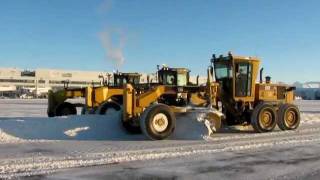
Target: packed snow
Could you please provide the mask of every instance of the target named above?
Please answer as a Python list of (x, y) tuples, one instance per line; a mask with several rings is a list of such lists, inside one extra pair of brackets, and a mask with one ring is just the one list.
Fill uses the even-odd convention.
[[(6, 134), (6, 137), (16, 137), (20, 139), (27, 139), (35, 140), (39, 139), (44, 140), (144, 140), (147, 138), (142, 135), (136, 135), (128, 134), (124, 129), (120, 121), (120, 114), (113, 114), (111, 115), (94, 115), (74, 116), (50, 118), (31, 118), (31, 117), (15, 119), (16, 118), (11, 118), (3, 120), (0, 120), (0, 127), (2, 134)], [(170, 139), (202, 139), (203, 135), (207, 135), (207, 129), (202, 123), (197, 121), (197, 113), (190, 113), (192, 114), (180, 115), (177, 120), (177, 126), (175, 132)], [(5, 135), (0, 142), (11, 142), (9, 141), (5, 141)]]
[[(147, 140), (143, 135), (135, 135), (129, 134), (124, 130), (120, 121), (120, 113), (115, 113), (104, 115), (89, 115), (47, 118), (45, 113), (46, 105), (46, 100), (9, 100), (0, 100), (0, 109), (7, 109), (15, 106), (19, 111), (8, 113), (5, 117), (5, 112), (1, 111), (0, 116), (0, 143), (21, 142), (24, 140)], [(214, 134), (214, 128), (210, 122), (202, 118), (204, 109), (199, 109), (199, 112), (195, 111), (191, 113), (182, 114), (177, 116), (177, 125), (174, 133), (169, 139), (182, 140), (189, 140), (210, 139), (210, 135)], [(311, 114), (309, 108), (311, 106), (304, 101), (298, 101), (298, 104), (302, 110), (301, 117), (301, 123), (312, 124), (320, 121), (320, 111), (317, 113), (314, 106), (317, 102), (311, 101), (313, 111)], [(249, 126), (235, 126), (227, 128), (236, 130), (249, 131), (253, 129)], [(38, 108), (39, 112), (34, 114)]]
[(87, 127), (76, 127), (78, 128), (68, 130), (63, 133), (67, 135), (69, 135), (67, 136), (73, 137), (77, 136), (80, 132), (89, 130), (91, 128)]
[(0, 108), (9, 111), (8, 107), (14, 106), (16, 110), (7, 114), (1, 110), (0, 115), (0, 148), (2, 147), (0, 154), (0, 177), (11, 177), (42, 174), (68, 168), (129, 162), (136, 161), (157, 160), (170, 158), (189, 157), (195, 155), (201, 155), (226, 152), (247, 151), (280, 147), (290, 147), (309, 144), (320, 143), (320, 113), (315, 106), (320, 104), (313, 101), (311, 105), (304, 101), (296, 102), (302, 110), (302, 116), (301, 127), (295, 131), (283, 131), (277, 130), (271, 133), (255, 134), (250, 126), (237, 126), (224, 129), (220, 133), (210, 132), (213, 126), (201, 116), (204, 109), (190, 113), (182, 114), (177, 117), (177, 125), (174, 133), (168, 140), (155, 142), (147, 140), (145, 136), (128, 134), (123, 128), (120, 121), (120, 114), (116, 113), (104, 115), (90, 115), (47, 118), (45, 112), (46, 104), (45, 100), (21, 100), (10, 100), (0, 101)]
[(3, 132), (0, 128), (0, 142), (5, 143), (12, 143), (23, 142), (23, 140), (19, 138), (15, 137), (11, 135), (8, 135), (10, 134)]

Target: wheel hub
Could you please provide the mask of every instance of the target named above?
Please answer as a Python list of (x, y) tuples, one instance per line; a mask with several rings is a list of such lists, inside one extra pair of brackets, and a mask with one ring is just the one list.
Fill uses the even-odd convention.
[(162, 113), (160, 113), (154, 116), (152, 124), (153, 124), (154, 129), (158, 132), (162, 132), (166, 130), (168, 126), (169, 122), (168, 124), (168, 119), (166, 115)]
[(272, 123), (272, 119), (273, 119), (271, 112), (267, 111), (263, 112), (261, 118), (262, 122), (261, 120), (261, 124), (264, 128), (268, 128)]
[(296, 120), (296, 116), (295, 112), (294, 112), (290, 110), (286, 113), (286, 120), (285, 118), (287, 125), (292, 126), (295, 124)]

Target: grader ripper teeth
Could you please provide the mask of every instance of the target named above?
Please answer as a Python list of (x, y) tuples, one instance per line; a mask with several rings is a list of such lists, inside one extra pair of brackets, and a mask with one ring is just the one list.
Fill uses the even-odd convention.
[[(142, 132), (148, 137), (153, 140), (160, 140), (165, 139), (171, 135), (175, 128), (175, 114), (189, 112), (191, 107), (207, 109), (205, 118), (214, 125), (214, 129), (218, 129), (223, 125), (237, 125), (250, 124), (256, 132), (261, 133), (273, 131), (276, 126), (283, 130), (293, 130), (298, 128), (300, 123), (300, 112), (297, 106), (293, 104), (295, 97), (294, 93), (295, 87), (279, 84), (271, 83), (271, 79), (268, 75), (263, 81), (263, 67), (260, 71), (260, 81), (256, 82), (259, 72), (260, 59), (252, 57), (235, 56), (230, 53), (226, 56), (212, 56), (209, 67), (207, 70), (207, 83), (203, 85), (195, 84), (190, 82), (189, 70), (184, 68), (174, 68), (164, 67), (158, 70), (158, 82), (154, 83), (143, 84), (124, 83), (122, 87), (118, 87), (121, 101), (116, 102), (123, 107), (117, 106), (119, 110), (122, 109), (122, 123), (127, 130), (132, 133), (138, 133)], [(81, 91), (70, 96), (81, 96), (85, 94), (87, 102), (87, 106), (95, 106), (90, 103), (91, 96), (87, 97), (89, 93)], [(101, 96), (109, 94), (104, 91), (97, 91), (96, 96)], [(99, 102), (95, 105), (99, 106), (104, 102)]]

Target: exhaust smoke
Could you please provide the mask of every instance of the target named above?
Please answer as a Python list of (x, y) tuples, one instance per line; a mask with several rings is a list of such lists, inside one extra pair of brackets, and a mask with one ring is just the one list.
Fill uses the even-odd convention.
[(104, 31), (99, 33), (99, 38), (101, 42), (103, 47), (105, 48), (106, 54), (106, 58), (111, 61), (118, 67), (124, 64), (125, 60), (123, 52), (124, 47), (125, 43), (125, 37), (123, 33), (118, 31)]

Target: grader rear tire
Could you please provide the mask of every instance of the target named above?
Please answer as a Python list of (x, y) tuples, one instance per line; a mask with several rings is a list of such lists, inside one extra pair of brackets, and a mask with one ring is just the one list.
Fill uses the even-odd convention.
[(77, 114), (77, 110), (75, 106), (73, 104), (66, 102), (65, 102), (61, 104), (57, 107), (56, 111), (55, 115), (56, 113), (56, 116), (62, 116), (75, 115)]
[(98, 109), (98, 113), (101, 115), (106, 115), (110, 110), (119, 111), (121, 110), (121, 106), (118, 103), (110, 101), (110, 102), (103, 103)]
[(47, 112), (48, 117), (51, 118), (56, 116), (54, 112)]
[(136, 120), (130, 120), (126, 122), (122, 120), (124, 119), (122, 118), (121, 117), (122, 124), (126, 131), (131, 134), (140, 134), (142, 133), (141, 130), (140, 126), (134, 122)]
[(273, 131), (277, 123), (277, 115), (275, 110), (273, 106), (269, 104), (262, 102), (256, 106), (251, 115), (251, 124), (256, 132), (261, 133), (269, 132)]
[(89, 115), (96, 114), (97, 109), (95, 108), (89, 108), (85, 106), (83, 108), (82, 106), (81, 115)]
[(298, 128), (300, 124), (300, 118), (301, 120), (300, 113), (298, 107), (292, 104), (281, 104), (279, 108), (278, 115), (279, 117), (277, 122), (278, 126), (281, 130), (294, 130)]
[(162, 140), (168, 138), (173, 132), (175, 128), (176, 124), (176, 119), (174, 114), (171, 110), (169, 106), (162, 104), (156, 104), (147, 108), (143, 113), (140, 119), (140, 126), (142, 131), (146, 136), (152, 140)]

